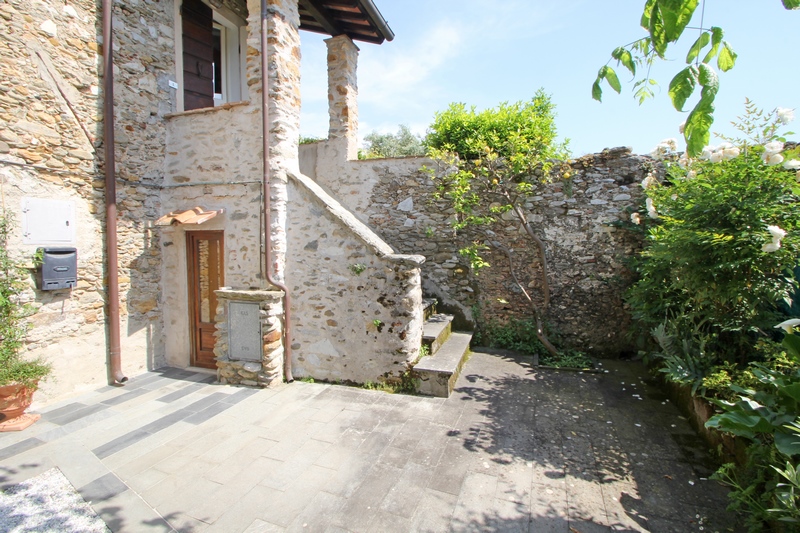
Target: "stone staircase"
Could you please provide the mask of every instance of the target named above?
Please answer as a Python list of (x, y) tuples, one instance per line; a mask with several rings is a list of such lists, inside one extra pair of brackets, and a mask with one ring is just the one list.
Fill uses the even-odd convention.
[(460, 372), (470, 353), (469, 346), (472, 337), (471, 333), (453, 332), (451, 327), (453, 316), (435, 313), (435, 301), (425, 300), (424, 321), (422, 346), (427, 346), (429, 355), (420, 358), (414, 367), (415, 372), (420, 380), (418, 393), (439, 397), (448, 397), (452, 391)]

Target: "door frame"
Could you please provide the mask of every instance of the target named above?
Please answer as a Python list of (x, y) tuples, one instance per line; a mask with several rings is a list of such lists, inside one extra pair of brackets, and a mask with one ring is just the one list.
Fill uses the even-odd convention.
[[(190, 347), (189, 362), (190, 366), (197, 366), (198, 351), (200, 347), (199, 338), (200, 331), (199, 294), (199, 274), (196, 270), (198, 257), (197, 250), (197, 243), (202, 240), (218, 240), (220, 252), (218, 262), (220, 286), (224, 284), (225, 273), (224, 262), (224, 255), (225, 247), (223, 230), (201, 230), (199, 231), (186, 231), (187, 281), (189, 312)], [(216, 312), (216, 307), (210, 311), (212, 322)]]

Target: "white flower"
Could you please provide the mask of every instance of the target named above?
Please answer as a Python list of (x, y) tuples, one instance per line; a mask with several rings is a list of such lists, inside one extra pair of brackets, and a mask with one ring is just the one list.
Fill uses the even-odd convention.
[(715, 163), (719, 163), (723, 158), (723, 152), (721, 151), (713, 151), (710, 157), (710, 162)]
[(686, 121), (683, 121), (679, 126), (679, 132), (680, 134), (684, 134), (686, 123)]
[(779, 108), (776, 109), (777, 120), (783, 124), (787, 124), (794, 120), (794, 109), (784, 108)]
[(658, 181), (652, 174), (648, 173), (644, 180), (642, 181), (641, 186), (644, 189), (648, 189), (659, 185)]
[(693, 170), (690, 170), (687, 174), (686, 178), (687, 177), (689, 179), (693, 179), (697, 176), (697, 172)]
[(646, 201), (646, 207), (648, 212), (648, 216), (651, 218), (656, 219), (658, 218), (658, 214), (655, 208), (652, 198), (647, 198)]
[(796, 159), (791, 159), (793, 160), (788, 160), (784, 162), (783, 167), (787, 169), (794, 170), (800, 169), (800, 160)]
[(699, 157), (699, 158), (704, 160), (708, 160), (712, 157), (713, 150), (711, 147), (708, 146), (704, 148), (702, 153)]
[(641, 218), (639, 214), (640, 213), (632, 213), (630, 218), (632, 223), (636, 224), (637, 225), (641, 224)]
[(784, 161), (784, 157), (778, 153), (764, 152), (762, 158), (768, 166), (772, 166), (780, 164)]
[(774, 153), (778, 153), (784, 150), (784, 144), (779, 141), (773, 141), (768, 143), (764, 146), (765, 152)]
[(774, 225), (768, 225), (767, 228), (768, 232), (771, 234), (773, 241), (779, 241), (786, 236), (787, 232), (779, 227)]
[(731, 147), (723, 149), (723, 159), (728, 160), (733, 159), (739, 156), (740, 154), (740, 149), (735, 147)]
[(781, 247), (780, 243), (771, 242), (769, 243), (765, 243), (762, 247), (762, 251), (769, 253), (769, 252), (773, 252), (777, 251)]
[(784, 329), (788, 333), (792, 333), (794, 327), (800, 325), (800, 319), (789, 319), (773, 327), (776, 329), (780, 329), (780, 328)]

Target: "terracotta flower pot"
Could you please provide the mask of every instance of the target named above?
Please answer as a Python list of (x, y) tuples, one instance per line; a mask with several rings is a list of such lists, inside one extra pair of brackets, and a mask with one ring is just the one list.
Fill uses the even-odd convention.
[(28, 427), (39, 419), (42, 415), (34, 414), (24, 414), (25, 410), (31, 405), (34, 392), (36, 391), (37, 387), (27, 387), (17, 384), (0, 386), (0, 432), (19, 431)]

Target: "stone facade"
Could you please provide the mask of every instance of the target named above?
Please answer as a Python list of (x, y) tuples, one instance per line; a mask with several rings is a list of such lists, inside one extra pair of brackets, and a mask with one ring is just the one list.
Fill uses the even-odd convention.
[[(262, 181), (260, 1), (256, 0), (208, 0), (208, 4), (229, 23), (247, 23), (243, 75), (248, 100), (183, 112), (180, 0), (141, 0), (113, 4), (117, 192), (124, 374), (132, 376), (149, 367), (190, 365), (191, 344), (186, 233), (197, 230), (224, 232), (224, 283), (232, 291), (271, 291), (265, 279)], [(55, 377), (37, 398), (47, 401), (106, 383), (106, 341), (102, 79), (100, 6), (92, 2), (14, 0), (0, 4), (3, 25), (0, 94), (0, 169), (4, 206), (20, 221), (23, 198), (55, 199), (73, 202), (77, 227), (78, 285), (73, 291), (28, 291), (25, 298), (35, 306), (27, 348), (32, 356), (41, 355), (54, 364)], [(402, 370), (418, 354), (421, 331), (419, 256), (400, 256), (310, 182), (306, 183), (299, 173), (300, 55), (299, 16), (297, 0), (270, 0), (268, 13), (270, 174), (272, 271), (276, 281), (303, 288), (294, 309), (300, 375), (355, 381), (375, 381)], [(355, 60), (358, 49), (347, 37), (331, 38), (331, 86), (343, 88), (337, 110), (344, 153), (352, 149), (357, 127)], [(227, 334), (220, 328), (220, 380), (262, 384), (275, 381), (275, 335), (285, 329), (272, 302), (262, 323), (270, 360), (244, 366), (226, 357)], [(202, 225), (153, 226), (159, 216), (199, 206), (221, 213)], [(302, 204), (292, 211), (303, 219), (291, 223), (301, 245), (290, 245), (287, 234), (290, 194)], [(20, 228), (13, 239), (16, 254), (32, 258), (37, 245), (24, 245)], [(343, 355), (344, 368), (334, 369), (326, 357), (334, 351)], [(367, 270), (356, 277), (349, 264), (364, 264)], [(345, 324), (360, 331), (357, 343), (344, 328)], [(309, 254), (306, 245), (316, 239), (318, 254)], [(317, 357), (327, 361), (319, 368), (307, 365)], [(287, 268), (289, 249), (299, 254)], [(323, 293), (323, 305), (314, 297)]]
[[(572, 163), (573, 175), (568, 181), (558, 181), (542, 186), (524, 207), (531, 223), (545, 242), (550, 269), (551, 305), (548, 320), (570, 346), (603, 355), (616, 355), (631, 349), (626, 333), (630, 317), (621, 298), (629, 282), (625, 261), (641, 248), (641, 233), (631, 230), (630, 214), (638, 209), (644, 198), (639, 184), (655, 161), (648, 157), (632, 155), (628, 149), (614, 149), (580, 158)], [(335, 190), (340, 201), (400, 252), (425, 254), (426, 262), (421, 272), (425, 294), (439, 299), (441, 308), (456, 315), (456, 328), (469, 329), (493, 321), (501, 322), (530, 316), (529, 306), (511, 278), (506, 255), (490, 250), (486, 256), (492, 267), (474, 275), (465, 259), (458, 254), (458, 249), (468, 244), (475, 236), (468, 233), (455, 233), (451, 226), (454, 213), (445, 202), (434, 197), (435, 185), (423, 167), (435, 168), (435, 162), (421, 158), (351, 161), (344, 165), (330, 165), (314, 155), (325, 151), (314, 145), (301, 148), (301, 169), (314, 175), (321, 186)], [(501, 229), (503, 241), (514, 250), (515, 265), (528, 265), (522, 268), (529, 289), (536, 293), (538, 271), (530, 242), (519, 224), (508, 214)], [(472, 312), (480, 308), (480, 325)]]
[[(41, 356), (53, 363), (55, 378), (43, 383), (37, 401), (43, 401), (106, 383), (106, 334), (105, 330), (103, 132), (100, 13), (95, 2), (82, 0), (70, 2), (14, 0), (0, 4), (0, 142), (0, 169), (3, 191), (3, 207), (21, 224), (26, 221), (20, 205), (25, 198), (63, 201), (75, 205), (76, 239), (70, 244), (78, 249), (78, 285), (74, 291), (38, 291), (33, 282), (26, 296), (37, 312), (31, 316), (27, 349), (31, 356)], [(126, 105), (115, 108), (118, 170), (118, 223), (123, 371), (128, 376), (163, 364), (163, 334), (160, 313), (160, 249), (151, 222), (161, 213), (159, 191), (166, 134), (162, 117), (173, 109), (168, 81), (174, 60), (172, 2), (163, 3), (164, 9), (152, 9), (153, 2), (115, 4), (115, 93)], [(19, 258), (31, 258), (39, 244), (24, 244), (19, 227), (12, 247)]]
[(425, 259), (419, 255), (400, 255), (307, 177), (298, 175), (291, 183), (290, 198), (288, 273), (287, 280), (293, 297), (294, 334), (292, 338), (296, 375), (332, 381), (377, 382), (398, 379), (418, 357), (422, 338), (422, 292), (420, 268)]

